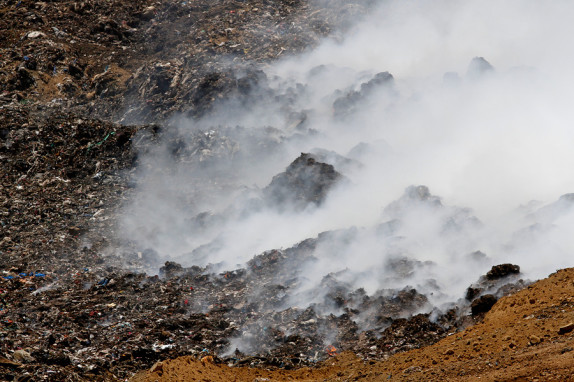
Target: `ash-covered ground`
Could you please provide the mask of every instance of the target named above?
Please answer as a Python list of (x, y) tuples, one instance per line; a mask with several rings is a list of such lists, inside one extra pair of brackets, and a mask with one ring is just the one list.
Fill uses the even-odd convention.
[(226, 364), (288, 369), (312, 365), (348, 349), (366, 360), (379, 360), (397, 352), (427, 346), (478, 321), (502, 295), (513, 293), (556, 269), (570, 265), (573, 178), (569, 104), (572, 52), (548, 48), (562, 40), (572, 6), (556, 3), (541, 16), (539, 6), (529, 1), (497, 6), (499, 19), (492, 19), (477, 1), (461, 6), (444, 1), (434, 6), (372, 1), (197, 1), (174, 2), (0, 2), (0, 157), (3, 163), (0, 193), (0, 323), (0, 370), (5, 380), (124, 380), (159, 360), (183, 355), (208, 356)]

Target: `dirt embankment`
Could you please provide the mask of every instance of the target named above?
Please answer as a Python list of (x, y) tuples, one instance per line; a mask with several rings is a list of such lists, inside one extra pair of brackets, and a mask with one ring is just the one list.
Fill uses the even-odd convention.
[(325, 362), (317, 368), (305, 368), (293, 371), (230, 367), (214, 363), (209, 356), (201, 360), (185, 357), (159, 363), (147, 371), (138, 374), (130, 381), (135, 382), (170, 381), (342, 381), (379, 381), (383, 380), (404, 381), (565, 381), (574, 379), (574, 268), (561, 270), (517, 293), (499, 300), (481, 323), (447, 337), (435, 345), (395, 355), (384, 361), (366, 363), (350, 353), (344, 353)]

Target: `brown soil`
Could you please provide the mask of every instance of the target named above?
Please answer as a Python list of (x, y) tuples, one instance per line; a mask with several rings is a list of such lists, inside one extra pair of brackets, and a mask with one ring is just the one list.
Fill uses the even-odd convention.
[(344, 353), (323, 363), (318, 368), (305, 368), (297, 370), (268, 370), (232, 367), (214, 363), (209, 356), (200, 360), (189, 357), (183, 357), (158, 363), (149, 370), (136, 375), (131, 382), (176, 381), (328, 381), (378, 381), (382, 380), (405, 381), (563, 381), (574, 380), (574, 331), (563, 333), (566, 326), (574, 321), (574, 268), (561, 270), (517, 293), (499, 300), (481, 323), (446, 338), (432, 346), (394, 355), (387, 360), (379, 362), (365, 362), (351, 353)]

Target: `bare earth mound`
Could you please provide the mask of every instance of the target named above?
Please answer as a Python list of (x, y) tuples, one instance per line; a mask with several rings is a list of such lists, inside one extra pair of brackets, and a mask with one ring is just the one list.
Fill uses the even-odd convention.
[(350, 353), (344, 353), (323, 363), (317, 368), (305, 368), (297, 370), (268, 370), (249, 368), (234, 368), (214, 363), (209, 355), (200, 361), (187, 356), (158, 363), (149, 370), (135, 375), (131, 382), (174, 381), (338, 381), (378, 381), (382, 380), (411, 381), (563, 381), (573, 380), (574, 368), (574, 268), (561, 270), (517, 293), (500, 299), (486, 315), (481, 323), (446, 338), (432, 346), (395, 355), (385, 361), (366, 363)]

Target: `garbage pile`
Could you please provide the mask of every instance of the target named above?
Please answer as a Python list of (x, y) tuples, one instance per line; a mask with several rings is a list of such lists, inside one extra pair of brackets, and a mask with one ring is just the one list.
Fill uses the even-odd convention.
[[(47, 115), (44, 108), (19, 105), (2, 106), (0, 151), (3, 167), (0, 189), (0, 222), (2, 230), (0, 270), (1, 298), (0, 310), (2, 346), (2, 374), (5, 380), (40, 378), (63, 381), (68, 377), (62, 371), (50, 371), (52, 367), (61, 368), (72, 363), (67, 352), (53, 344), (62, 340), (74, 342), (67, 312), (77, 305), (74, 289), (82, 290), (91, 276), (97, 285), (100, 271), (114, 262), (106, 264), (99, 250), (108, 245), (109, 221), (122, 193), (127, 187), (121, 176), (123, 170), (130, 167), (135, 159), (130, 151), (131, 139), (139, 127), (122, 126), (100, 120), (86, 119), (71, 114)], [(88, 334), (81, 342), (82, 349), (90, 339)], [(21, 367), (21, 362), (28, 362), (29, 366)]]
[[(345, 272), (325, 275), (313, 292), (315, 303), (300, 307), (294, 303), (302, 291), (301, 271), (316, 263), (316, 248), (357, 236), (357, 229), (323, 233), (289, 248), (270, 250), (253, 257), (244, 267), (224, 270), (218, 264), (186, 267), (167, 261), (156, 276), (140, 272), (155, 259), (154, 253), (133, 251), (120, 255), (109, 248), (120, 247), (116, 233), (117, 206), (130, 197), (133, 187), (130, 180), (139, 163), (138, 152), (130, 149), (143, 139), (149, 147), (164, 134), (158, 125), (126, 126), (64, 113), (52, 113), (41, 105), (8, 104), (3, 106), (0, 154), (5, 165), (2, 179), (1, 220), (3, 232), (0, 269), (0, 336), (2, 340), (0, 370), (7, 380), (121, 380), (150, 367), (158, 360), (191, 354), (199, 358), (210, 356), (215, 362), (270, 368), (293, 368), (312, 365), (349, 349), (365, 359), (382, 359), (394, 353), (431, 344), (481, 318), (485, 303), (475, 313), (474, 303), (523, 287), (525, 283), (517, 278), (518, 266), (501, 264), (471, 286), (473, 294), (446, 311), (432, 311), (427, 296), (412, 287), (382, 289), (370, 294), (345, 282)], [(345, 179), (332, 165), (319, 161), (334, 155), (318, 149), (319, 155), (300, 154), (262, 193), (302, 207), (321, 204), (327, 192)], [(175, 145), (174, 155), (200, 168), (205, 161), (226, 161), (226, 155), (234, 146), (221, 129), (218, 134), (199, 134), (198, 146)], [(378, 231), (393, 230), (412, 203), (448, 210), (425, 186), (409, 187), (403, 196), (385, 210), (394, 220)], [(395, 258), (386, 265), (386, 277), (404, 281), (422, 264), (410, 258)], [(463, 215), (463, 226), (470, 217)]]
[[(144, 21), (143, 11), (148, 4), (141, 2), (136, 5), (118, 1), (109, 2), (104, 5), (94, 1), (75, 2), (61, 1), (48, 3), (27, 1), (4, 1), (0, 6), (0, 82), (2, 86), (1, 101), (28, 104), (36, 102), (76, 110), (83, 115), (93, 115), (97, 112), (103, 116), (111, 117), (121, 102), (123, 86), (130, 74), (130, 57), (136, 51), (134, 34)], [(99, 102), (103, 97), (106, 102)]]
[(120, 172), (132, 165), (135, 158), (129, 148), (132, 137), (139, 128), (118, 125), (100, 120), (83, 119), (76, 115), (66, 114), (46, 116), (43, 110), (36, 110), (19, 106), (2, 106), (0, 153), (3, 162), (1, 204), (3, 237), (0, 247), (2, 254), (1, 262), (4, 271), (14, 267), (22, 272), (28, 271), (29, 266), (39, 269), (47, 266), (54, 267), (61, 259), (66, 262), (74, 259), (56, 254), (64, 248), (66, 254), (72, 254), (88, 236), (93, 223), (106, 221), (118, 201), (119, 196), (126, 186)]
[[(148, 368), (158, 360), (184, 355), (211, 356), (217, 361), (233, 365), (287, 368), (309, 366), (348, 349), (367, 359), (381, 359), (397, 352), (431, 344), (471, 322), (470, 318), (455, 309), (431, 319), (429, 314), (409, 315), (427, 304), (426, 297), (413, 289), (381, 291), (378, 296), (369, 296), (362, 290), (348, 290), (333, 277), (326, 277), (323, 284), (328, 293), (323, 303), (304, 309), (294, 307), (284, 308), (292, 290), (296, 288), (298, 264), (312, 261), (313, 249), (319, 239), (309, 239), (290, 249), (270, 251), (255, 257), (246, 268), (215, 274), (207, 268), (194, 267), (186, 268), (168, 261), (156, 276), (127, 272), (108, 265), (99, 259), (87, 260), (90, 250), (84, 249), (84, 258), (71, 262), (66, 270), (38, 272), (20, 271), (39, 268), (31, 266), (4, 272), (0, 284), (2, 292), (2, 314), (3, 360), (0, 365), (6, 375), (15, 380), (24, 376), (56, 381), (68, 378), (106, 380), (126, 378), (139, 370)], [(374, 325), (369, 331), (359, 331), (358, 320), (370, 320)], [(344, 313), (338, 315), (321, 313), (336, 304)], [(288, 261), (294, 274), (277, 273)], [(240, 344), (244, 351), (234, 350), (232, 346)]]
[(274, 177), (268, 187), (264, 190), (264, 194), (269, 199), (269, 203), (274, 206), (276, 205), (283, 206), (287, 205), (291, 208), (301, 209), (310, 204), (319, 205), (325, 198), (329, 189), (335, 185), (343, 176), (336, 171), (332, 165), (326, 163), (318, 162), (312, 155), (303, 152), (301, 156), (294, 161), (289, 165), (284, 173), (279, 174)]
[[(305, 292), (300, 270), (317, 263), (317, 247), (357, 235), (358, 229), (322, 233), (285, 249), (273, 249), (257, 254), (241, 267), (222, 269), (221, 264), (184, 266), (172, 261), (165, 262), (156, 276), (144, 273), (158, 261), (156, 252), (124, 245), (116, 227), (124, 205), (134, 193), (134, 175), (143, 165), (141, 156), (159, 142), (166, 142), (171, 154), (195, 169), (211, 166), (197, 187), (227, 187), (210, 179), (221, 164), (225, 176), (237, 169), (234, 162), (253, 151), (282, 151), (283, 131), (271, 127), (249, 130), (231, 126), (195, 131), (193, 141), (182, 139), (164, 123), (180, 112), (193, 119), (208, 116), (220, 102), (238, 96), (242, 102), (265, 99), (268, 79), (261, 69), (269, 61), (313, 47), (321, 36), (336, 39), (377, 1), (257, 1), (206, 0), (173, 2), (65, 1), (52, 2), (5, 1), (0, 4), (0, 157), (3, 163), (0, 185), (0, 372), (8, 381), (123, 380), (163, 359), (189, 354), (231, 364), (286, 369), (312, 365), (349, 349), (365, 359), (381, 359), (400, 351), (428, 345), (478, 320), (499, 296), (525, 286), (515, 265), (501, 265), (469, 287), (467, 295), (447, 310), (431, 310), (427, 293), (414, 287), (384, 288), (370, 293), (345, 281), (345, 272), (326, 274), (312, 292), (313, 304), (294, 304)], [(321, 149), (297, 157), (260, 192), (261, 199), (300, 210), (322, 204), (327, 194), (347, 180), (338, 169), (360, 165), (352, 160)], [(443, 230), (479, 224), (465, 211), (446, 208), (424, 186), (413, 186), (385, 211), (392, 219), (374, 228), (384, 235), (396, 231), (405, 215), (405, 205), (416, 203), (454, 215)], [(392, 89), (392, 75), (381, 72), (355, 90), (340, 94), (333, 105), (338, 117), (351, 114), (376, 91)], [(384, 265), (389, 279), (405, 280), (423, 263), (399, 255)], [(305, 112), (285, 109), (292, 133), (307, 132)], [(192, 228), (218, 225), (220, 216), (200, 210), (189, 223)]]
[(236, 91), (243, 91), (248, 77), (236, 68), (257, 66), (286, 55), (298, 53), (317, 45), (320, 38), (328, 37), (337, 39), (376, 3), (359, 1), (254, 1), (208, 0), (171, 2), (165, 1), (146, 1), (133, 4), (114, 0), (103, 4), (91, 0), (79, 2), (66, 0), (52, 3), (25, 1), (5, 1), (0, 4), (0, 80), (2, 87), (0, 102), (56, 102), (81, 114), (130, 123), (153, 123), (167, 120), (177, 112), (187, 112), (195, 117), (207, 113), (213, 104)]
[[(321, 283), (318, 303), (300, 308), (287, 303), (299, 290), (299, 272), (313, 262), (316, 247), (343, 234), (327, 232), (287, 249), (267, 251), (254, 257), (242, 268), (220, 271), (216, 266), (186, 267), (167, 261), (156, 276), (129, 270), (147, 262), (152, 254), (137, 251), (121, 257), (106, 251), (118, 243), (114, 234), (116, 206), (131, 193), (130, 174), (137, 167), (138, 157), (130, 148), (138, 137), (153, 137), (161, 134), (158, 126), (124, 126), (99, 120), (83, 119), (73, 114), (47, 114), (43, 108), (20, 105), (3, 106), (0, 154), (4, 164), (1, 205), (3, 238), (1, 243), (0, 306), (2, 349), (0, 369), (6, 380), (122, 380), (162, 359), (183, 355), (210, 356), (217, 362), (273, 368), (292, 368), (311, 365), (348, 349), (367, 359), (380, 359), (396, 352), (427, 345), (472, 322), (467, 312), (470, 300), (453, 310), (435, 315), (417, 313), (428, 309), (427, 297), (413, 288), (380, 291), (371, 295), (360, 289), (353, 289), (336, 274), (326, 275)], [(321, 196), (341, 177), (331, 166), (303, 153), (278, 177), (286, 177), (286, 183), (271, 182), (270, 188), (283, 187), (295, 195), (302, 190), (305, 203), (321, 202)], [(493, 283), (516, 282), (514, 265), (495, 268), (472, 288), (482, 288), (473, 298), (492, 293)], [(389, 265), (397, 278), (405, 277), (416, 264), (407, 259), (399, 259)], [(407, 190), (406, 196), (437, 204), (425, 188)], [(303, 174), (318, 187), (291, 189)]]

